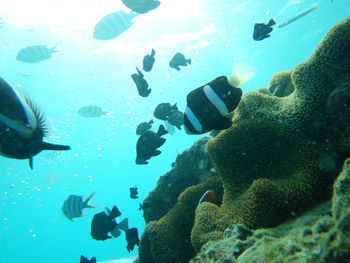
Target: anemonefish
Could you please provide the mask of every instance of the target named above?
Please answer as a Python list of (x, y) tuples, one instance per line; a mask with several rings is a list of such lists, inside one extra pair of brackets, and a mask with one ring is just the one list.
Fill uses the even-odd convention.
[(184, 124), (186, 133), (191, 134), (202, 134), (214, 130), (221, 130), (226, 129), (231, 126), (232, 120), (224, 115), (231, 112), (237, 107), (242, 95), (242, 90), (238, 86), (251, 78), (253, 74), (253, 71), (249, 72), (241, 76), (238, 75), (238, 67), (234, 66), (229, 80), (226, 76), (221, 76), (206, 84), (190, 92), (187, 96), (187, 106), (184, 113)]
[(198, 203), (198, 207), (201, 203), (206, 202), (210, 202), (217, 205), (218, 203), (216, 195), (214, 191), (213, 190), (209, 190), (205, 192), (201, 198)]

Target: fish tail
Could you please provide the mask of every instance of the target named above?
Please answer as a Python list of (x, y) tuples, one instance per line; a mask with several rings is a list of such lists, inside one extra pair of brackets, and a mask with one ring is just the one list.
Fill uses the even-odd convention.
[(187, 59), (186, 61), (190, 66), (191, 64), (191, 59)]
[(154, 49), (153, 50), (152, 48), (151, 54), (152, 58), (156, 53)]
[(121, 215), (121, 213), (117, 207), (117, 206), (114, 205), (111, 212), (110, 212), (109, 216), (112, 220), (113, 219)]
[(253, 78), (256, 72), (256, 70), (250, 67), (244, 65), (240, 63), (234, 63), (229, 80), (228, 79), (229, 84), (233, 87), (237, 87)]
[(167, 134), (168, 132), (163, 125), (160, 125), (157, 132), (157, 135), (160, 137), (163, 135)]
[(270, 20), (267, 25), (270, 26), (272, 26), (276, 24), (277, 23), (273, 20), (275, 19), (270, 19)]
[(153, 119), (149, 121), (149, 124), (154, 124), (154, 123)]
[(70, 146), (62, 145), (53, 144), (44, 142), (42, 142), (41, 147), (42, 150), (58, 150), (56, 151), (65, 150), (69, 150), (71, 149)]
[(127, 231), (128, 229), (128, 218), (123, 219), (119, 224), (118, 222), (118, 228), (124, 231)]
[(97, 208), (96, 206), (88, 204), (88, 203), (94, 196), (96, 192), (97, 191), (95, 191), (91, 193), (84, 202), (84, 208)]

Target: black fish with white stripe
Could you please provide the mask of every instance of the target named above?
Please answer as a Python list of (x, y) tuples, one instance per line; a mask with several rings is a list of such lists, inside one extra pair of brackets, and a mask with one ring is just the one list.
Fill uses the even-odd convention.
[(29, 63), (35, 63), (43, 61), (51, 58), (53, 53), (57, 52), (59, 51), (55, 50), (56, 46), (51, 48), (46, 47), (48, 46), (42, 45), (35, 45), (33, 46), (29, 46), (22, 49), (17, 53), (16, 59), (19, 61)]
[(83, 209), (86, 208), (97, 208), (93, 206), (88, 204), (88, 202), (92, 199), (95, 194), (95, 192), (93, 192), (84, 202), (82, 196), (74, 195), (69, 195), (69, 196), (64, 202), (62, 208), (61, 208), (63, 213), (69, 220), (73, 221), (73, 218), (80, 217), (84, 216), (83, 215)]
[(201, 134), (206, 133), (212, 130), (221, 130), (229, 128), (232, 123), (231, 119), (226, 115), (231, 112), (237, 107), (242, 95), (242, 90), (238, 87), (242, 82), (248, 81), (237, 75), (236, 71), (237, 67), (234, 67), (229, 80), (226, 76), (221, 76), (206, 84), (194, 90), (187, 95), (187, 106), (184, 113), (184, 125), (186, 133), (191, 134)]

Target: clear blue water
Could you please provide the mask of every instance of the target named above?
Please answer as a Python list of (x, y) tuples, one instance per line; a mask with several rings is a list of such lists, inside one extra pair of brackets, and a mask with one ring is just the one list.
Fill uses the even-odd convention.
[[(102, 242), (93, 240), (90, 236), (90, 224), (93, 214), (99, 212), (106, 206), (111, 207), (116, 204), (122, 213), (122, 217), (128, 217), (130, 227), (138, 227), (140, 235), (145, 225), (138, 205), (154, 187), (159, 177), (170, 169), (176, 155), (192, 145), (201, 136), (190, 136), (178, 130), (175, 135), (166, 135), (167, 142), (160, 148), (162, 154), (154, 158), (145, 166), (135, 166), (136, 127), (140, 122), (151, 120), (154, 108), (161, 102), (177, 103), (181, 111), (185, 109), (187, 93), (221, 75), (229, 75), (234, 61), (238, 61), (255, 69), (256, 73), (253, 79), (241, 86), (244, 92), (267, 86), (270, 77), (277, 71), (289, 70), (307, 58), (331, 26), (350, 14), (350, 0), (320, 0), (261, 1), (195, 0), (163, 0), (159, 8), (135, 18), (133, 26), (117, 38), (107, 41), (94, 40), (92, 36), (94, 24), (105, 15), (125, 8), (119, 1), (96, 0), (84, 1), (26, 0), (13, 0), (0, 10), (0, 15), (6, 22), (0, 29), (0, 76), (15, 86), (39, 105), (50, 127), (50, 135), (45, 141), (70, 145), (72, 149), (66, 152), (43, 152), (34, 157), (34, 170), (29, 170), (28, 161), (0, 158), (0, 262), (16, 263), (29, 262), (78, 262), (81, 254), (89, 257), (96, 256), (99, 261), (126, 257), (137, 254), (137, 249), (128, 254), (124, 236)], [(87, 215), (72, 222), (63, 216), (60, 206), (69, 194), (88, 196), (95, 189), (97, 194), (91, 202), (100, 208), (87, 210)], [(270, 38), (258, 42), (251, 39), (255, 22), (266, 22), (273, 17), (278, 24), (310, 8), (316, 4), (320, 8), (292, 24), (280, 29), (275, 27)], [(135, 72), (135, 66), (142, 67), (142, 59), (153, 47), (156, 51), (156, 60), (153, 70), (144, 75), (153, 91), (147, 99), (140, 97), (130, 75)], [(15, 60), (18, 50), (29, 45), (46, 45), (51, 47), (57, 44), (59, 52), (53, 58), (36, 64), (23, 63)], [(82, 118), (76, 112), (79, 108), (90, 104), (97, 105), (110, 112), (112, 116), (93, 119)], [(192, 59), (192, 66), (176, 71), (168, 66), (168, 62), (176, 52), (181, 52), (187, 57)], [(129, 187), (136, 185), (139, 189), (140, 200), (130, 200)], [(163, 122), (156, 121), (155, 128)]]

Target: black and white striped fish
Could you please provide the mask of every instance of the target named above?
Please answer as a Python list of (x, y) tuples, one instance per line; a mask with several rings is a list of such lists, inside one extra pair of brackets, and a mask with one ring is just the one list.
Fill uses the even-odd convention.
[(52, 53), (58, 52), (59, 51), (55, 50), (56, 46), (52, 48), (48, 48), (44, 45), (36, 45), (32, 46), (29, 46), (22, 49), (17, 53), (16, 59), (19, 61), (30, 63), (35, 63), (48, 59), (52, 57)]
[(88, 202), (92, 199), (95, 194), (95, 192), (93, 192), (84, 202), (82, 196), (73, 195), (69, 195), (67, 199), (64, 202), (62, 208), (61, 208), (64, 215), (69, 219), (73, 221), (73, 218), (78, 217), (82, 217), (83, 215), (83, 209), (86, 208), (96, 208), (96, 207), (89, 205)]
[(90, 106), (85, 106), (81, 108), (76, 112), (83, 117), (90, 118), (97, 118), (103, 116), (108, 116), (108, 112), (103, 110), (101, 107), (92, 105), (88, 105)]

